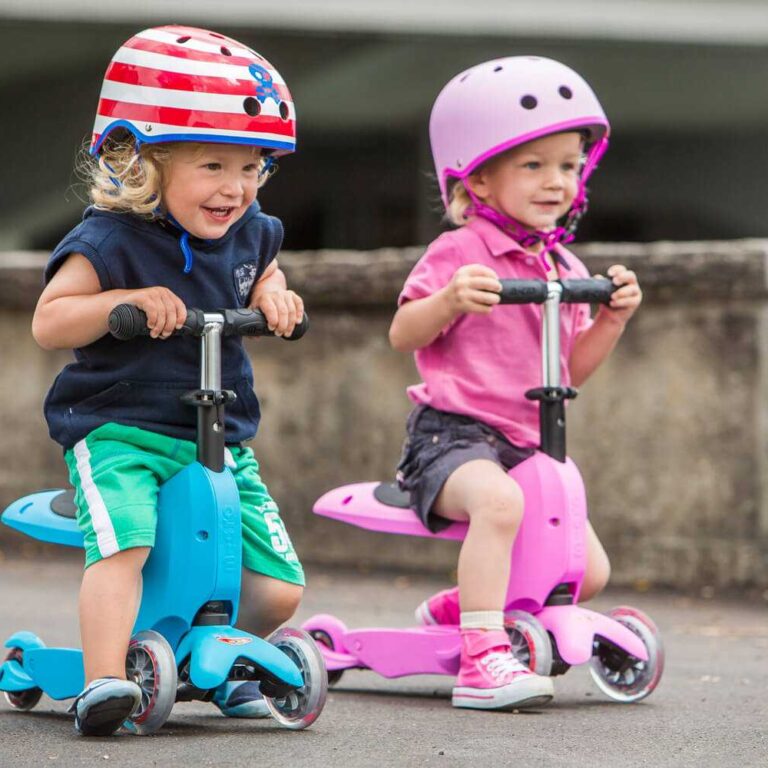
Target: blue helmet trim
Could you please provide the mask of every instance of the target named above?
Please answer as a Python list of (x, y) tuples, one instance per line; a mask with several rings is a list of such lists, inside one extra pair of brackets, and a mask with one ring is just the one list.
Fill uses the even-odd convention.
[(183, 141), (228, 144), (238, 144), (261, 147), (268, 149), (283, 150), (287, 152), (295, 151), (296, 142), (252, 139), (245, 137), (232, 136), (226, 137), (214, 134), (188, 134), (184, 133), (172, 134), (164, 134), (160, 136), (153, 136), (140, 132), (131, 122), (124, 120), (118, 120), (108, 125), (101, 134), (99, 142), (90, 149), (90, 155), (97, 155), (106, 137), (114, 130), (118, 128), (124, 128), (133, 134), (136, 139), (143, 143), (151, 144)]

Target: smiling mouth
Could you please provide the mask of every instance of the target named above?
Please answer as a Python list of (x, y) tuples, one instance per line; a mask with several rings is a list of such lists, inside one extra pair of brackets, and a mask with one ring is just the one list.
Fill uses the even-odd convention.
[(203, 210), (215, 218), (221, 219), (223, 220), (228, 218), (236, 208), (232, 207), (217, 207), (215, 208), (203, 206)]

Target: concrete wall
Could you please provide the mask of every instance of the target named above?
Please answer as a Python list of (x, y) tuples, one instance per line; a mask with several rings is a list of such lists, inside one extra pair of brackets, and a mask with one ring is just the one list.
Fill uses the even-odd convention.
[[(583, 471), (590, 501), (592, 520), (612, 559), (613, 583), (696, 588), (768, 588), (768, 383), (766, 357), (768, 346), (768, 241), (589, 245), (577, 249), (594, 273), (623, 261), (639, 272), (646, 299), (616, 351), (569, 408), (570, 453)], [(251, 345), (265, 422), (254, 445), (266, 479), (281, 508), (301, 557), (306, 561), (427, 570), (450, 576), (456, 561), (456, 544), (370, 533), (311, 516), (311, 503), (330, 487), (350, 482), (391, 477), (398, 458), (409, 404), (403, 390), (417, 378), (411, 359), (389, 349), (386, 334), (397, 291), (421, 249), (364, 252), (320, 252), (284, 254), (281, 259), (293, 287), (305, 296), (312, 321), (311, 333), (296, 345), (264, 339)], [(45, 391), (70, 354), (45, 352), (36, 348), (29, 331), (31, 310), (39, 288), (41, 255), (0, 253), (0, 418), (4, 439), (0, 445), (0, 502), (66, 480), (59, 449), (49, 441), (40, 410)], [(23, 537), (0, 531), (4, 548), (23, 547)]]

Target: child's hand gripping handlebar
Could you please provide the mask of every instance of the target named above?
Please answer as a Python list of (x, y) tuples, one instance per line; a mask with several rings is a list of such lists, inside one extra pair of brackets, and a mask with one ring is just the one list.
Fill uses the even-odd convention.
[[(561, 303), (594, 303), (609, 304), (614, 291), (620, 288), (607, 278), (588, 278), (584, 279), (569, 279), (558, 281), (562, 287)], [(547, 300), (549, 293), (548, 282), (541, 280), (530, 280), (502, 279), (501, 304), (520, 304), (533, 303), (542, 304)]]
[[(206, 324), (212, 321), (221, 323), (223, 336), (234, 335), (254, 337), (274, 335), (273, 331), (269, 330), (266, 318), (260, 310), (242, 309), (229, 309), (208, 313), (200, 309), (188, 308), (186, 321), (181, 328), (175, 331), (173, 335), (181, 335), (200, 336)], [(108, 322), (110, 333), (119, 340), (128, 340), (141, 336), (148, 336), (150, 332), (148, 327), (146, 314), (133, 304), (120, 304), (111, 311)], [(307, 330), (309, 323), (308, 317), (305, 313), (300, 323), (296, 325), (290, 337), (282, 337), (291, 341), (300, 339)]]

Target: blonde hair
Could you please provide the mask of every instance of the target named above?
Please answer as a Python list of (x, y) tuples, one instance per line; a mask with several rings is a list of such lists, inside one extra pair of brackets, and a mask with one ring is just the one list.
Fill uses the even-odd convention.
[(457, 226), (461, 226), (465, 224), (468, 218), (466, 212), (472, 202), (466, 187), (462, 181), (458, 179), (453, 179), (448, 191), (449, 200), (446, 212), (446, 218), (453, 224)]
[[(105, 139), (97, 159), (90, 155), (86, 146), (78, 163), (78, 171), (89, 188), (89, 196), (95, 207), (121, 213), (130, 213), (149, 219), (161, 218), (165, 215), (162, 206), (162, 192), (167, 181), (168, 167), (175, 152), (182, 150), (193, 153), (202, 153), (204, 144), (195, 142), (172, 142), (153, 144), (143, 144), (137, 149), (132, 134), (117, 136), (113, 134)], [(262, 156), (259, 166), (260, 179), (259, 188), (265, 184), (272, 172), (262, 174), (267, 158)], [(254, 152), (260, 156), (261, 148), (253, 147)]]

